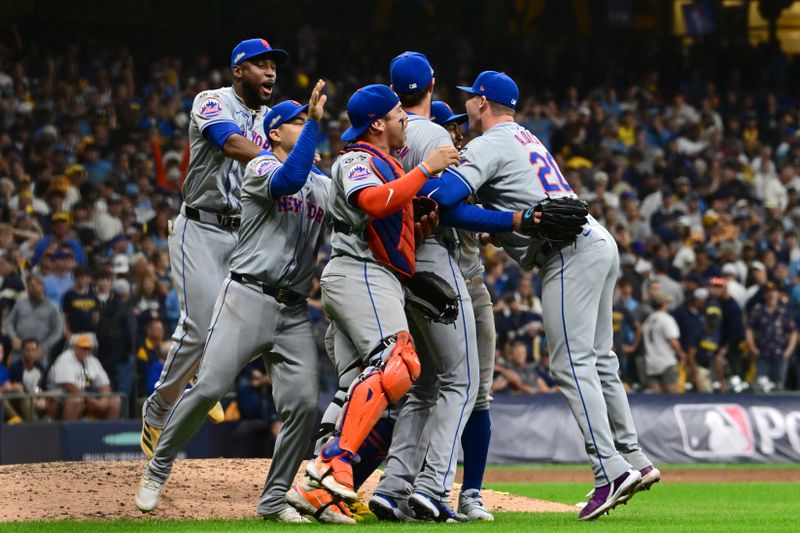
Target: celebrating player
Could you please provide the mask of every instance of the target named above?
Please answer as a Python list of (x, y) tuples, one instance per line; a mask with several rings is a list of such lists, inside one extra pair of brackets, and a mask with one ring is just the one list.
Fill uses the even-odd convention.
[[(416, 253), (417, 271), (436, 274), (460, 298), (458, 319), (451, 325), (428, 320), (414, 309), (407, 309), (419, 353), (425, 362), (421, 377), (413, 386), (398, 415), (383, 476), (369, 504), (371, 509), (380, 519), (403, 520), (409, 516), (403, 511), (407, 500), (417, 517), (438, 521), (455, 520), (455, 512), (450, 508), (449, 497), (455, 476), (459, 441), (475, 402), (478, 386), (478, 353), (471, 299), (455, 255), (457, 238), (454, 230), (443, 226), (418, 246)], [(435, 84), (434, 71), (425, 55), (418, 52), (404, 52), (392, 60), (390, 67), (392, 88), (398, 93), (402, 107), (409, 115), (405, 146), (396, 153), (404, 169), (409, 172), (440, 146), (454, 144), (446, 130), (430, 120), (432, 96)]]
[[(276, 67), (289, 59), (286, 51), (271, 48), (265, 39), (250, 39), (241, 42), (233, 49), (231, 57), (232, 86), (203, 92), (197, 95), (193, 104), (189, 129), (190, 157), (186, 180), (183, 185), (183, 204), (169, 234), (169, 250), (174, 282), (180, 304), (181, 316), (172, 338), (173, 343), (154, 391), (144, 404), (141, 448), (148, 458), (152, 457), (169, 412), (197, 370), (218, 290), (229, 270), (231, 255), (236, 245), (241, 213), (240, 188), (244, 166), (261, 152), (266, 141), (263, 128), (263, 121), (276, 79)], [(215, 422), (222, 422), (225, 416), (219, 404), (212, 405), (208, 416)]]
[[(543, 281), (544, 325), (550, 347), (552, 373), (565, 396), (582, 432), (595, 475), (595, 489), (589, 503), (581, 510), (580, 519), (594, 519), (640, 490), (659, 480), (660, 474), (640, 449), (626, 395), (618, 374), (619, 362), (611, 348), (613, 332), (611, 319), (613, 290), (617, 276), (619, 260), (614, 238), (589, 215), (569, 241), (562, 241), (563, 235), (533, 237), (519, 232), (497, 234), (494, 239), (526, 270), (538, 265)], [(478, 76), (472, 87), (458, 87), (470, 95), (465, 104), (471, 126), (484, 134), (465, 146), (460, 167), (448, 169), (434, 187), (427, 186), (422, 190), (443, 205), (453, 205), (473, 193), (484, 206), (493, 209), (519, 209), (525, 206), (538, 206), (532, 211), (543, 211), (544, 200), (576, 197), (549, 152), (534, 135), (513, 121), (519, 95), (516, 84), (505, 74), (487, 70)], [(543, 212), (536, 220), (543, 225), (547, 220)]]
[[(178, 453), (198, 431), (208, 409), (228, 391), (239, 371), (255, 357), (262, 356), (272, 381), (275, 405), (283, 420), (270, 469), (258, 506), (259, 514), (268, 519), (284, 522), (307, 522), (285, 499), (312, 436), (318, 400), (319, 367), (307, 309), (307, 299), (316, 263), (316, 256), (325, 226), (330, 179), (312, 169), (316, 136), (326, 97), (319, 94), (325, 83), (319, 80), (314, 89), (308, 107), (289, 100), (274, 107), (263, 120), (273, 151), (253, 159), (246, 167), (242, 190), (243, 215), (238, 244), (231, 258), (231, 271), (219, 291), (196, 383), (181, 396), (168, 418), (154, 455), (143, 474), (134, 502), (143, 512), (154, 509)], [(340, 507), (330, 506), (321, 520), (336, 522), (353, 522)]]
[(357, 90), (346, 106), (352, 125), (341, 137), (351, 143), (337, 159), (332, 170), (333, 185), (329, 207), (333, 219), (332, 256), (321, 277), (324, 308), (336, 325), (335, 351), (348, 350), (347, 345), (353, 346), (367, 367), (351, 387), (348, 402), (343, 408), (338, 436), (324, 446), (316, 460), (308, 465), (306, 472), (337, 496), (349, 501), (356, 501), (352, 468), (353, 457), (387, 406), (400, 400), (420, 374), (420, 363), (409, 329), (404, 310), (405, 299), (401, 281), (410, 278), (416, 271), (414, 221), (411, 200), (429, 177), (457, 161), (458, 153), (450, 143), (436, 148), (426, 159), (407, 173), (390, 154), (404, 146), (407, 115), (402, 109), (397, 95), (386, 85), (370, 85)]

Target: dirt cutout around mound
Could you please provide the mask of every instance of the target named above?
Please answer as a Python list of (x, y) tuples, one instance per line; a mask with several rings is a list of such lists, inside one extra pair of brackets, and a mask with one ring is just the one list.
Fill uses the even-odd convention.
[[(86, 462), (62, 462), (0, 466), (0, 522), (10, 521), (75, 519), (80, 520), (151, 519), (165, 520), (178, 519), (236, 519), (256, 517), (256, 507), (270, 463), (269, 459), (207, 459), (177, 461), (171, 477), (164, 489), (159, 507), (151, 513), (141, 513), (133, 504), (133, 495), (145, 466), (145, 461)], [(488, 509), (499, 511), (538, 512), (577, 512), (573, 506), (485, 490), (481, 492)], [(375, 473), (364, 485), (364, 500), (368, 499), (377, 484), (379, 473)]]

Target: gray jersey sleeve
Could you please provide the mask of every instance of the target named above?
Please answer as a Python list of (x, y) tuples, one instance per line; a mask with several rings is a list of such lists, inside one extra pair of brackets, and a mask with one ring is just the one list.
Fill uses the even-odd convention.
[(452, 167), (448, 169), (460, 178), (470, 190), (470, 194), (475, 194), (485, 183), (495, 177), (501, 165), (500, 157), (495, 147), (483, 137), (479, 137), (468, 143), (461, 153), (461, 161), (458, 167)]
[(344, 156), (341, 162), (341, 182), (342, 190), (347, 201), (352, 203), (352, 198), (354, 193), (367, 187), (383, 185), (383, 181), (377, 175), (371, 165), (371, 157), (367, 154), (357, 153), (350, 157)]
[(229, 96), (221, 91), (204, 91), (196, 96), (192, 106), (191, 119), (197, 126), (201, 133), (210, 125), (225, 122), (229, 122), (239, 127), (235, 117), (236, 109), (236, 104), (230, 100)]
[(256, 198), (260, 197), (268, 199), (272, 199), (270, 191), (270, 185), (272, 177), (283, 164), (272, 154), (257, 157), (249, 162), (245, 170), (245, 178), (243, 179), (242, 194), (251, 196)]

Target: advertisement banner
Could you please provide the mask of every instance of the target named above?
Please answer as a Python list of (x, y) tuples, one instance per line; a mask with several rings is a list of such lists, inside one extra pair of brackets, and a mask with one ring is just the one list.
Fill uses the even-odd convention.
[[(800, 395), (654, 395), (640, 394), (630, 396), (630, 404), (643, 450), (656, 462), (683, 463), (728, 463), (732, 462), (777, 463), (800, 463)], [(491, 412), (493, 430), (489, 463), (506, 464), (533, 462), (582, 462), (587, 460), (582, 437), (564, 398), (560, 395), (496, 397)]]

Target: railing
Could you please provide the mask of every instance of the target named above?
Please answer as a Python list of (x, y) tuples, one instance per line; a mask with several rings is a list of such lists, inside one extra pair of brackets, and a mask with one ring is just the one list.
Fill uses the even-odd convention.
[[(0, 424), (11, 420), (15, 422), (24, 421), (49, 421), (62, 419), (61, 414), (65, 400), (76, 399), (92, 399), (119, 398), (119, 413), (112, 419), (128, 418), (130, 411), (129, 403), (126, 394), (117, 392), (86, 392), (70, 393), (62, 391), (46, 391), (39, 393), (0, 393)], [(103, 417), (94, 416), (85, 414), (85, 406), (78, 418), (102, 419)]]

